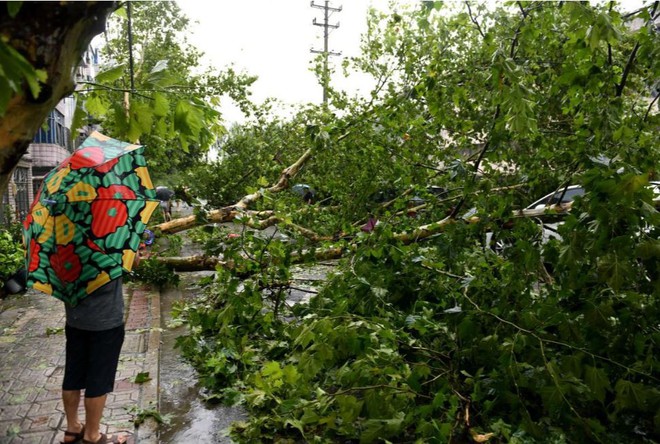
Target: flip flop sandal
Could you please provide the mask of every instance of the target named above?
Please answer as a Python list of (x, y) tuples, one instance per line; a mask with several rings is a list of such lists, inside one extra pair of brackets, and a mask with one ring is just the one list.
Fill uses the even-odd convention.
[(99, 440), (95, 442), (94, 441), (90, 441), (83, 439), (82, 442), (84, 444), (128, 444), (130, 441), (130, 436), (123, 436), (125, 439), (125, 441), (119, 441), (120, 435), (108, 435), (101, 433), (101, 436)]
[(79, 443), (84, 437), (85, 428), (84, 423), (81, 430), (79, 433), (67, 431), (64, 432), (65, 437), (71, 437), (75, 439), (68, 441), (60, 441), (60, 444), (70, 444)]

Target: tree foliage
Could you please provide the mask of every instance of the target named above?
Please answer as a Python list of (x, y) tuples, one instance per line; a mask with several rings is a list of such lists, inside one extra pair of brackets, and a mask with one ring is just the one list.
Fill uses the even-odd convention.
[[(371, 73), (377, 86), (366, 101), (331, 89), (329, 107), (305, 106), (292, 120), (270, 119), (267, 109), (250, 107), (246, 88), (252, 80), (230, 71), (218, 76), (193, 73), (198, 54), (174, 36), (187, 25), (174, 4), (135, 3), (136, 54), (132, 81), (126, 67), (125, 22), (110, 32), (109, 48), (116, 63), (82, 91), (84, 109), (119, 138), (141, 141), (154, 149), (154, 163), (163, 174), (186, 164), (186, 149), (195, 159), (223, 132), (214, 105), (227, 92), (242, 104), (254, 120), (225, 134), (219, 163), (198, 166), (190, 187), (213, 204), (224, 207), (205, 216), (238, 223), (240, 236), (209, 226), (208, 255), (217, 256), (217, 275), (205, 299), (180, 308), (192, 330), (178, 342), (216, 399), (245, 406), (251, 417), (232, 428), (238, 442), (623, 442), (656, 442), (660, 435), (657, 346), (660, 272), (657, 203), (646, 185), (657, 176), (660, 119), (652, 89), (660, 75), (659, 38), (651, 23), (658, 20), (658, 1), (626, 17), (616, 4), (518, 2), (493, 8), (467, 3), (452, 12), (444, 2), (424, 2), (413, 9), (371, 14), (361, 56), (345, 62), (344, 70)], [(98, 15), (74, 2), (65, 29), (65, 39), (49, 46), (48, 33), (27, 40), (13, 3), (2, 18), (2, 39), (20, 53), (50, 56), (26, 60), (35, 68), (44, 67), (56, 91), (37, 107), (15, 91), (17, 79), (44, 80), (10, 55), (19, 68), (1, 78), (14, 90), (8, 103), (24, 106), (13, 118), (23, 126), (0, 172), (4, 181), (42, 119), (26, 125), (30, 111), (42, 117), (74, 85), (65, 74), (114, 4), (98, 6)], [(562, 238), (543, 242), (541, 222), (551, 216), (511, 218), (514, 212), (539, 196), (573, 183), (584, 185), (587, 194), (576, 200), (558, 231)], [(342, 257), (310, 302), (290, 306), (287, 297), (293, 284), (293, 264)], [(314, 186), (319, 196), (311, 206), (286, 190), (293, 180)], [(485, 241), (487, 231), (510, 246), (495, 252)], [(253, 230), (278, 224), (274, 236)], [(62, 51), (27, 51), (32, 44)], [(380, 221), (361, 230), (369, 217)], [(435, 197), (431, 184), (444, 192)]]
[[(0, 90), (0, 128), (3, 134), (0, 155), (0, 190), (5, 189), (10, 174), (48, 114), (61, 99), (75, 92), (77, 108), (72, 129), (74, 133), (84, 125), (102, 125), (104, 131), (114, 137), (149, 146), (152, 172), (157, 180), (171, 177), (173, 173), (188, 169), (203, 159), (206, 152), (225, 131), (218, 108), (221, 98), (235, 101), (245, 113), (250, 113), (254, 110), (249, 100), (249, 87), (255, 78), (227, 67), (223, 72), (200, 67), (201, 53), (190, 46), (184, 38), (190, 22), (181, 12), (176, 2), (131, 2), (120, 5), (114, 2), (80, 2), (73, 4), (9, 2), (0, 9), (3, 28), (0, 40)], [(76, 68), (93, 37), (103, 31), (109, 16), (108, 27), (102, 52), (106, 58), (102, 71), (92, 82), (73, 78)], [(131, 11), (129, 38), (128, 7)], [(131, 53), (134, 64), (130, 66)]]
[(105, 132), (123, 140), (138, 141), (149, 148), (150, 169), (157, 180), (173, 181), (172, 174), (185, 171), (204, 159), (208, 150), (225, 131), (218, 108), (222, 97), (234, 99), (246, 112), (250, 112), (247, 88), (256, 78), (234, 71), (231, 67), (221, 72), (203, 67), (201, 61), (202, 54), (187, 42), (186, 33), (190, 25), (189, 20), (181, 11), (176, 2), (127, 2), (110, 18), (102, 51), (104, 62), (101, 73), (91, 82), (83, 82), (77, 94), (81, 99), (78, 124), (85, 124), (84, 119), (102, 123)]
[(103, 31), (107, 17), (116, 7), (115, 2), (71, 2), (67, 3), (31, 2), (5, 2), (0, 7), (0, 193), (4, 193), (14, 168), (28, 148), (35, 134), (50, 112), (60, 100), (71, 94), (74, 88), (72, 74), (92, 38)]
[[(444, 15), (445, 2), (425, 2), (415, 9), (371, 14), (362, 56), (346, 62), (346, 71), (360, 70), (373, 74), (377, 85), (371, 98), (363, 101), (332, 90), (330, 109), (307, 107), (289, 122), (254, 122), (227, 135), (222, 162), (206, 167), (197, 189), (230, 211), (239, 194), (257, 192), (256, 210), (277, 218), (287, 242), (254, 231), (256, 212), (234, 220), (244, 228), (237, 239), (218, 229), (206, 241), (208, 252), (224, 259), (204, 301), (180, 307), (192, 331), (178, 342), (217, 400), (245, 405), (251, 418), (234, 426), (233, 438), (240, 442), (655, 442), (660, 435), (657, 346), (658, 337), (658, 213), (647, 181), (657, 178), (660, 117), (650, 87), (659, 76), (659, 37), (648, 24), (658, 16), (657, 2), (627, 17), (613, 4), (521, 2), (492, 9), (470, 3)], [(581, 183), (588, 193), (576, 200), (559, 229), (562, 238), (542, 242), (540, 218), (512, 218), (512, 212), (542, 195), (573, 183)], [(292, 263), (315, 260), (322, 249), (338, 251), (344, 256), (310, 302), (289, 306), (286, 300), (292, 282)], [(267, 186), (282, 177), (314, 186), (323, 202), (305, 205), (289, 193), (272, 193)], [(421, 225), (440, 227), (444, 232), (417, 242), (403, 235)], [(311, 148), (313, 154), (294, 179), (282, 169)], [(508, 239), (509, 247), (501, 253), (484, 242), (486, 231)], [(372, 231), (359, 229), (369, 215), (380, 220)], [(446, 191), (438, 199), (429, 193), (429, 184)], [(642, 19), (640, 28), (631, 27), (632, 18)]]

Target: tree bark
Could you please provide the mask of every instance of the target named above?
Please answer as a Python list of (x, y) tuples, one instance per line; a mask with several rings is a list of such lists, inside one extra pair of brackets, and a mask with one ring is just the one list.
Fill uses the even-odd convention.
[(13, 170), (27, 150), (37, 131), (51, 111), (59, 101), (73, 92), (75, 85), (73, 75), (93, 37), (104, 31), (107, 18), (116, 7), (116, 2), (23, 2), (17, 15), (13, 19), (9, 14), (7, 4), (0, 4), (0, 37), (25, 57), (34, 68), (44, 70), (48, 73), (46, 83), (41, 85), (41, 92), (37, 98), (33, 98), (26, 86), (21, 94), (16, 94), (11, 97), (4, 115), (0, 120), (0, 196), (6, 189)]
[[(217, 267), (235, 269), (235, 264), (231, 262), (225, 262), (220, 258), (201, 255), (183, 257), (157, 257), (158, 261), (177, 271), (190, 271), (215, 270)], [(355, 249), (361, 240), (357, 239), (343, 246), (333, 246), (325, 248), (306, 251), (300, 254), (296, 253), (291, 253), (291, 261), (295, 264), (316, 261), (339, 259)], [(439, 221), (429, 224), (420, 226), (410, 232), (395, 233), (394, 238), (406, 245), (421, 241), (431, 236), (443, 232), (451, 223), (457, 223), (456, 219), (447, 217)], [(565, 215), (571, 210), (572, 202), (560, 206), (548, 207), (548, 209), (519, 210), (511, 213), (511, 219), (528, 218), (532, 217), (541, 219), (558, 217), (556, 215)], [(462, 222), (472, 224), (479, 222), (479, 218), (475, 216)]]
[(273, 185), (265, 190), (260, 190), (256, 192), (245, 196), (235, 204), (209, 212), (205, 220), (201, 221), (194, 215), (174, 220), (160, 224), (154, 227), (157, 232), (168, 234), (173, 234), (179, 232), (201, 225), (209, 223), (219, 223), (232, 222), (240, 215), (244, 215), (262, 217), (271, 217), (273, 212), (265, 212), (257, 213), (248, 211), (249, 205), (260, 199), (265, 191), (276, 193), (288, 188), (289, 179), (295, 176), (312, 154), (312, 150), (308, 149), (304, 154), (291, 165), (283, 170), (277, 182)]

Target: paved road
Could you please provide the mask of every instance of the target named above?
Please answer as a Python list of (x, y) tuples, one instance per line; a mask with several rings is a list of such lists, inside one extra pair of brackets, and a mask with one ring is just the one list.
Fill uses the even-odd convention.
[[(64, 313), (63, 304), (55, 298), (31, 290), (23, 295), (13, 296), (0, 300), (0, 443), (59, 443), (66, 425), (61, 397), (61, 387), (64, 365)], [(133, 422), (136, 412), (158, 408), (158, 370), (160, 335), (160, 292), (135, 287), (131, 284), (124, 284), (124, 294), (126, 305), (126, 338), (123, 346), (115, 382), (114, 392), (109, 395), (102, 423), (102, 433), (127, 432), (134, 434), (136, 444), (158, 444), (155, 421), (150, 418), (137, 429)], [(135, 376), (148, 371), (152, 380), (142, 384), (134, 384)], [(85, 414), (81, 404), (82, 419)]]

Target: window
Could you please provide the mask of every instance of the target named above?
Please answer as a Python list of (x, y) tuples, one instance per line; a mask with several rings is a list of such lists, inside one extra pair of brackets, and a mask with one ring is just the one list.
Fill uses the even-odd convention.
[(555, 193), (547, 195), (541, 199), (528, 206), (527, 209), (535, 209), (540, 206), (549, 206), (553, 205), (569, 203), (574, 201), (576, 197), (585, 195), (585, 192), (584, 188), (577, 186), (573, 186), (565, 190), (563, 189)]
[(38, 178), (34, 178), (34, 175), (33, 178), (33, 195), (36, 197), (41, 186), (43, 182), (43, 179)]
[(11, 222), (11, 208), (9, 202), (9, 188), (8, 186), (3, 194), (1, 199), (0, 212), (0, 224), (7, 225)]
[(65, 125), (64, 115), (55, 108), (49, 115), (44, 125), (40, 127), (34, 139), (34, 143), (46, 143), (55, 144), (66, 148), (69, 152), (73, 152), (73, 147), (71, 142), (70, 131)]
[(23, 220), (28, 214), (30, 203), (30, 194), (29, 192), (32, 185), (29, 180), (29, 172), (28, 168), (17, 167), (14, 172), (14, 181), (16, 188), (16, 192), (15, 196), (17, 220)]

